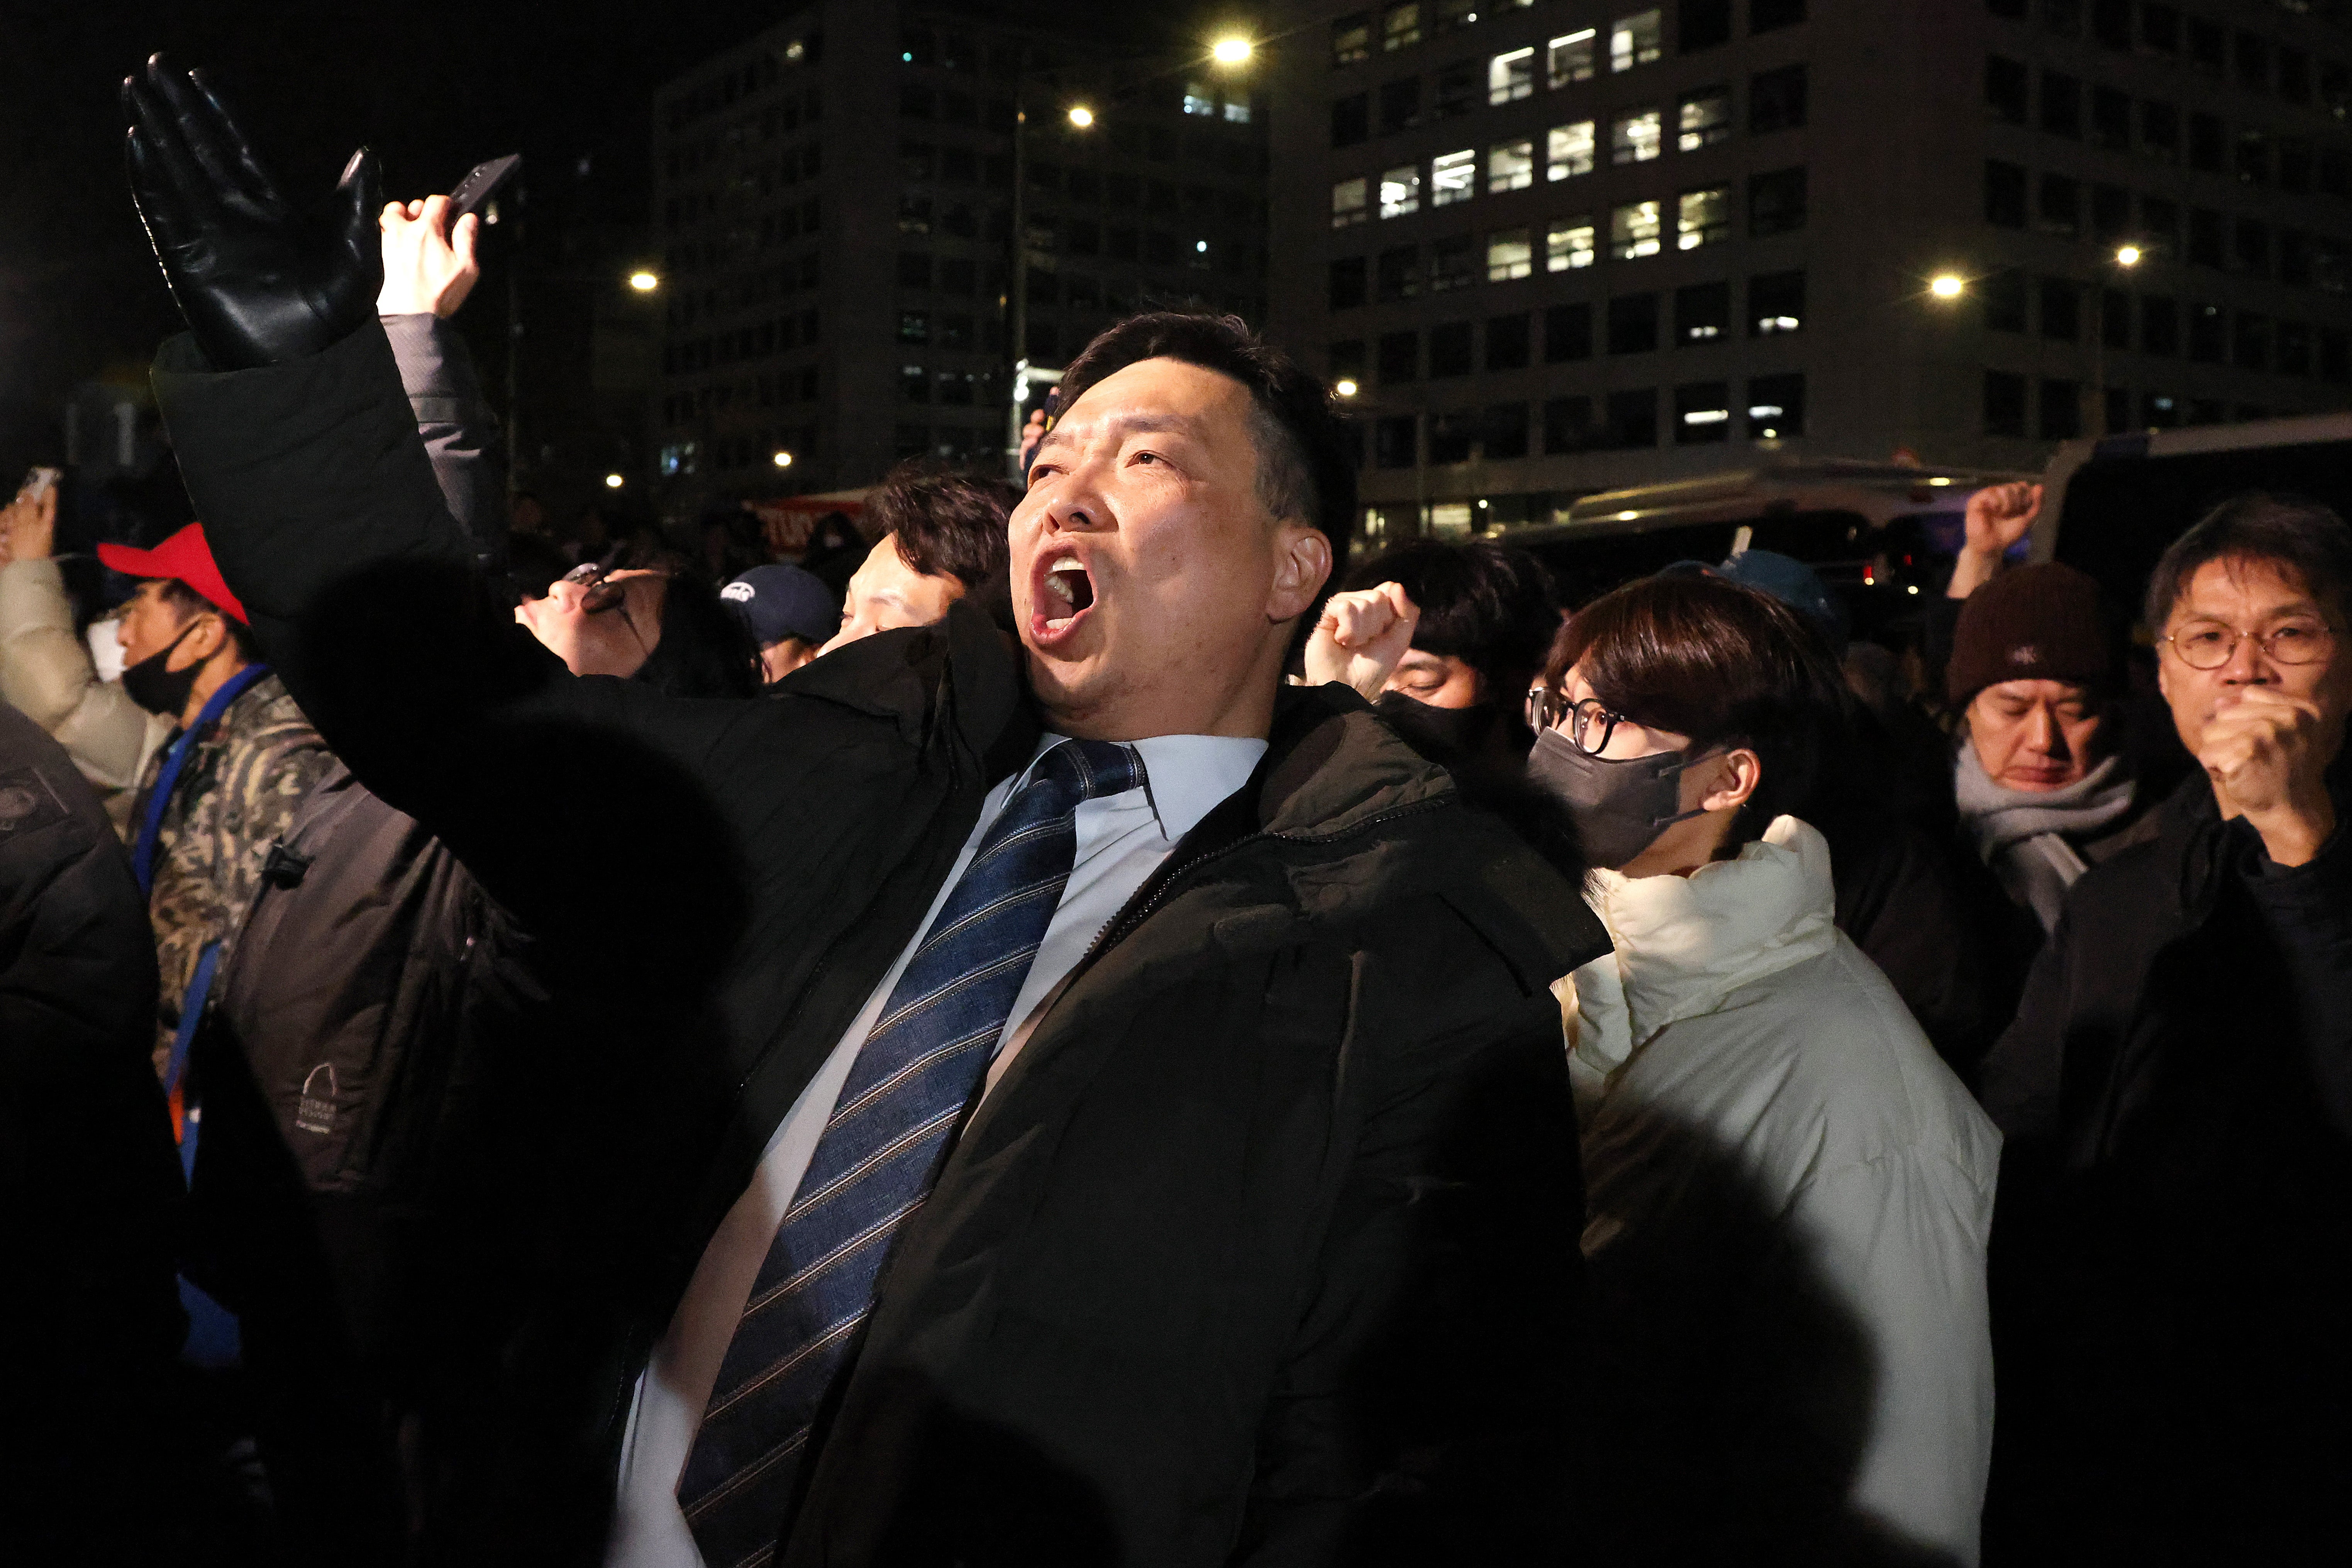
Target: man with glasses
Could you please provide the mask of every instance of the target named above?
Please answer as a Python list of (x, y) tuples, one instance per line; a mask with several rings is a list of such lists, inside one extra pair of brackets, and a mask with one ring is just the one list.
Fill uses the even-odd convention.
[(2352, 1311), (2352, 842), (2342, 826), (2352, 802), (2343, 743), (2352, 700), (2352, 530), (2326, 508), (2256, 495), (2225, 503), (2168, 549), (2150, 580), (2147, 621), (2158, 638), (2159, 683), (2181, 739), (2201, 768), (2158, 811), (2157, 836), (2084, 874), (2031, 978), (2019, 1018), (1986, 1061), (1984, 1098), (2011, 1140), (1995, 1265), (2002, 1413), (1989, 1537), (2036, 1560), (2311, 1562), (2352, 1540), (2352, 1340), (2344, 1326)]

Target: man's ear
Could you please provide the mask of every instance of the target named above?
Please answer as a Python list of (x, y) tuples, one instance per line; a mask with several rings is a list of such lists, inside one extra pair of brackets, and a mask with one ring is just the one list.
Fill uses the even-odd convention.
[(229, 642), (229, 634), (219, 612), (207, 610), (197, 612), (180, 648), (186, 657), (167, 661), (166, 668), (181, 671), (208, 662)]
[(1332, 544), (1320, 529), (1304, 523), (1286, 522), (1278, 525), (1275, 541), (1275, 572), (1267, 605), (1268, 621), (1276, 624), (1296, 619), (1312, 605), (1332, 569)]
[(1739, 747), (1726, 752), (1713, 761), (1700, 808), (1709, 811), (1725, 810), (1746, 804), (1760, 785), (1763, 770), (1760, 758), (1753, 749)]

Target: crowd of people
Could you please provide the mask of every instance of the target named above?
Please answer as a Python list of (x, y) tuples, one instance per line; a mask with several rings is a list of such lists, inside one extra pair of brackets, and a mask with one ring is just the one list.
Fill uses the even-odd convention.
[(1507, 542), (1418, 540), (1348, 566), (1354, 469), (1322, 384), (1232, 318), (1149, 312), (1088, 344), (1024, 452), (1026, 486), (912, 465), (793, 562), (748, 522), (557, 544), (508, 495), (496, 427), (451, 319), (473, 281), (472, 226), (441, 198), (383, 204), (364, 153), (346, 172), (331, 235), (295, 219), (203, 80), (156, 64), (131, 84), (132, 190), (188, 324), (154, 376), (197, 517), (150, 546), (100, 545), (119, 603), (79, 597), (57, 559), (53, 488), (0, 511), (0, 1175), (20, 1373), (0, 1537), (29, 1563), (709, 1564), (2336, 1562), (2352, 1534), (2352, 528), (2320, 505), (2254, 492), (2221, 501), (2132, 586), (2017, 559), (2042, 503), (2031, 484), (1978, 492), (1950, 580), (1895, 660), (1808, 566), (1754, 549), (1564, 602), (1540, 561)]

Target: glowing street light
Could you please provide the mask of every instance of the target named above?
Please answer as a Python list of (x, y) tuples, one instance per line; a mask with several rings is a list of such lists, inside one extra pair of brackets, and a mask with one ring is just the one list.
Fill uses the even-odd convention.
[(1095, 121), (1095, 115), (1089, 108), (1084, 105), (1075, 105), (1067, 112), (1067, 118), (1070, 124), (1076, 129), (1083, 130), (1090, 128)]
[(789, 451), (778, 450), (772, 455), (772, 463), (778, 469), (788, 468), (793, 464), (793, 456)]
[(2144, 253), (2141, 248), (2135, 245), (2126, 244), (2118, 247), (2115, 254), (2114, 259), (2117, 265), (2126, 267), (2135, 267), (2142, 260)]
[(1358, 394), (1360, 389), (1357, 382), (1351, 379), (1342, 378), (1336, 382), (1333, 389), (1337, 396), (1343, 398), (1349, 398)]
[(1228, 67), (1235, 67), (1247, 63), (1254, 56), (1254, 44), (1247, 38), (1236, 36), (1218, 39), (1213, 46), (1212, 57), (1218, 65)]
[(659, 276), (651, 270), (640, 269), (630, 273), (626, 281), (633, 290), (642, 293), (652, 292), (659, 287), (660, 281)]
[(607, 488), (616, 490), (622, 488), (625, 484), (624, 476), (618, 473), (608, 473), (604, 477), (604, 483)]
[(1958, 274), (1945, 273), (1934, 277), (1929, 283), (1929, 291), (1934, 298), (1942, 300), (1952, 300), (1960, 298), (1966, 290), (1966, 280)]

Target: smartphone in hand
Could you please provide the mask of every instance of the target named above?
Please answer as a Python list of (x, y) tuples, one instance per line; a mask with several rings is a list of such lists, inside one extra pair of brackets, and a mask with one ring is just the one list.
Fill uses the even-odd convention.
[(484, 206), (520, 172), (522, 157), (518, 153), (497, 158), (479, 164), (470, 171), (451, 193), (448, 220), (453, 226), (459, 218)]

